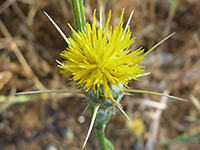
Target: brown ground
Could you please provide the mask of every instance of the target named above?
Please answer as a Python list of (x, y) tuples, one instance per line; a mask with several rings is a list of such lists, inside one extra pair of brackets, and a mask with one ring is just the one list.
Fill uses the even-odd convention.
[[(68, 149), (73, 150), (80, 150), (87, 132), (90, 120), (90, 114), (88, 110), (84, 115), (85, 121), (82, 125), (78, 119), (85, 107), (86, 103), (83, 96), (70, 94), (46, 94), (38, 96), (13, 97), (14, 92), (51, 89), (76, 89), (75, 84), (65, 86), (68, 81), (66, 76), (60, 75), (55, 59), (61, 60), (59, 53), (67, 47), (65, 42), (58, 33), (43, 13), (44, 10), (53, 18), (66, 34), (67, 36), (72, 35), (67, 23), (74, 25), (69, 0), (16, 0), (16, 2), (9, 0), (0, 0), (0, 93), (0, 150), (50, 150), (49, 146), (53, 146), (60, 150)], [(175, 96), (185, 98), (189, 102), (181, 102), (174, 100), (162, 98), (156, 96), (137, 94), (133, 96), (126, 96), (122, 102), (125, 110), (129, 114), (131, 118), (141, 118), (145, 123), (146, 127), (146, 131), (140, 138), (141, 142), (146, 143), (146, 149), (150, 149), (155, 142), (164, 141), (184, 133), (188, 134), (192, 134), (200, 132), (200, 75), (200, 0), (180, 0), (176, 8), (170, 8), (167, 0), (113, 0), (93, 1), (85, 0), (85, 9), (87, 21), (91, 21), (93, 8), (97, 8), (97, 13), (102, 4), (105, 16), (110, 8), (112, 11), (112, 17), (111, 24), (116, 25), (123, 7), (125, 10), (125, 14), (124, 21), (126, 22), (131, 11), (135, 10), (134, 16), (131, 23), (131, 29), (138, 40), (132, 46), (133, 50), (141, 46), (148, 49), (164, 37), (175, 31), (177, 33), (148, 56), (145, 60), (146, 72), (151, 72), (151, 74), (131, 83), (130, 87), (139, 89), (170, 93)], [(116, 113), (111, 119), (106, 129), (106, 136), (110, 139), (117, 150), (133, 150), (135, 145), (135, 139), (127, 127), (124, 116), (116, 109)], [(155, 150), (197, 150), (200, 146), (200, 138), (198, 137), (189, 142), (176, 143), (168, 146), (163, 146), (155, 145)], [(94, 133), (92, 133), (86, 147), (87, 150), (97, 150), (97, 142)], [(157, 103), (150, 107), (150, 101), (144, 100), (153, 100)], [(162, 109), (164, 105), (167, 109)]]

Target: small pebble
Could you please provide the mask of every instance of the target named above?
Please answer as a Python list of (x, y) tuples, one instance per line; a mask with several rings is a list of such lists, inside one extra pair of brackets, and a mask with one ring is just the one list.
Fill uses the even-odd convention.
[(58, 149), (54, 146), (47, 146), (45, 150), (56, 150)]
[(78, 119), (79, 123), (81, 123), (81, 124), (85, 122), (85, 117), (83, 116), (79, 116)]
[(72, 126), (67, 126), (63, 132), (64, 139), (65, 138), (69, 140), (73, 140), (74, 137), (73, 128)]

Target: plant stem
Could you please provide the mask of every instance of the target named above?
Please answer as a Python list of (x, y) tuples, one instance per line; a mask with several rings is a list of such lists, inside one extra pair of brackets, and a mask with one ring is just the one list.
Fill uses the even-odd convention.
[(84, 28), (86, 24), (84, 12), (83, 0), (71, 0), (71, 4), (74, 17), (76, 29), (78, 32), (78, 30), (82, 32), (85, 30)]
[(95, 131), (99, 146), (99, 150), (107, 150), (106, 147), (105, 138), (104, 133), (104, 129), (103, 125), (101, 126), (95, 127)]

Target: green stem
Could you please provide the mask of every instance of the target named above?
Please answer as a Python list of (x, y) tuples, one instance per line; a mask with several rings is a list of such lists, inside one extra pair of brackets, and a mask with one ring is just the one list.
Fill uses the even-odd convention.
[(82, 32), (86, 29), (83, 28), (85, 28), (86, 22), (84, 12), (83, 0), (71, 0), (71, 4), (74, 17), (76, 29), (78, 32), (78, 30)]
[[(99, 146), (99, 150), (107, 150), (106, 147), (105, 139), (106, 139), (104, 134), (104, 130), (105, 126), (102, 122), (102, 124), (100, 123), (99, 125), (98, 120), (99, 114), (97, 114), (94, 127), (95, 132), (98, 142)], [(90, 105), (91, 114), (95, 113), (94, 112), (94, 106), (92, 105)]]
[(107, 150), (106, 147), (105, 138), (104, 133), (104, 129), (103, 125), (101, 126), (95, 127), (95, 131), (99, 146), (99, 150)]
[[(112, 114), (113, 114), (114, 108), (115, 107), (111, 107), (106, 110), (101, 110), (101, 108), (99, 108), (97, 116), (96, 116), (94, 128), (95, 132), (98, 142), (99, 146), (99, 150), (114, 150), (114, 148), (111, 142), (105, 137), (104, 133), (105, 127), (108, 122), (109, 121)], [(92, 114), (94, 113), (94, 106), (92, 105), (90, 105), (90, 109)]]

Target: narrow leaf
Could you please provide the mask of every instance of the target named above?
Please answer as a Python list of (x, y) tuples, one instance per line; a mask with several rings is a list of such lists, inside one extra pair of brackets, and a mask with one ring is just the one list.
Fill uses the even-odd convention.
[(82, 90), (43, 90), (39, 91), (33, 91), (25, 92), (15, 93), (15, 96), (20, 95), (36, 94), (45, 93), (72, 93), (83, 94), (87, 94)]
[(187, 100), (177, 97), (165, 94), (151, 91), (140, 90), (132, 89), (125, 89), (122, 91), (130, 93), (140, 93), (149, 94), (163, 96), (174, 99), (182, 101), (187, 101)]
[(188, 142), (193, 141), (198, 137), (200, 136), (200, 132), (196, 132), (198, 133), (190, 134), (192, 135), (182, 134), (174, 138), (170, 139), (166, 141), (160, 142), (159, 145), (163, 146), (167, 146), (171, 145), (175, 143), (182, 142)]

